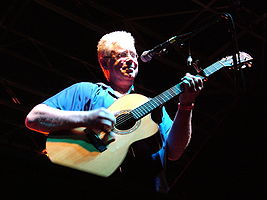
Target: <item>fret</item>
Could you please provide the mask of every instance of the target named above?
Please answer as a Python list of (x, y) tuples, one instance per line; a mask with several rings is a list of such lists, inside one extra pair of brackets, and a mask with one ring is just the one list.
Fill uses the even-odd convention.
[(182, 83), (180, 83), (176, 85), (167, 90), (162, 93), (151, 99), (147, 102), (140, 106), (132, 110), (131, 112), (136, 121), (140, 119), (151, 112), (155, 109), (162, 105), (171, 99), (178, 95), (183, 91), (182, 86), (181, 88)]
[(209, 76), (215, 72), (219, 70), (225, 66), (219, 61), (211, 65), (203, 70), (204, 75), (208, 77)]

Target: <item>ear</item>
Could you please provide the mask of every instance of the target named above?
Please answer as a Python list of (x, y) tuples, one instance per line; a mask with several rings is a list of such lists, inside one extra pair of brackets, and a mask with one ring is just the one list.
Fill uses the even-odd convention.
[(108, 70), (108, 64), (107, 60), (102, 60), (102, 67), (106, 70)]
[(98, 59), (99, 64), (101, 67), (102, 68), (106, 70), (108, 69), (108, 64), (107, 59)]

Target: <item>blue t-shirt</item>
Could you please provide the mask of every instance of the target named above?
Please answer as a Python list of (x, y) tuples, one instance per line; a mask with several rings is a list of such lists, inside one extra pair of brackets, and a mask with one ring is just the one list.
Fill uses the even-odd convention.
[[(81, 82), (72, 85), (46, 100), (43, 103), (51, 107), (56, 108), (61, 110), (76, 111), (87, 111), (97, 109), (102, 107), (107, 108), (111, 106), (118, 98), (112, 88), (102, 83)], [(170, 128), (172, 124), (172, 121), (169, 116), (164, 106), (162, 108), (162, 117), (161, 121), (162, 121), (159, 125), (159, 129), (163, 139), (163, 145), (166, 140), (167, 135)], [(129, 92), (129, 93), (133, 90), (133, 86)]]
[[(79, 82), (68, 87), (51, 97), (44, 101), (43, 103), (51, 107), (56, 108), (61, 110), (76, 111), (87, 111), (97, 109), (102, 107), (107, 108), (111, 106), (118, 98), (115, 93), (115, 92), (111, 87), (106, 85), (103, 83)], [(161, 140), (161, 145), (160, 149), (156, 152), (152, 154), (150, 158), (153, 160), (160, 160), (161, 166), (162, 167), (164, 166), (166, 154), (166, 140), (170, 129), (172, 124), (172, 121), (166, 111), (164, 106), (162, 106), (161, 112), (161, 122), (157, 125), (159, 125), (159, 132)], [(133, 87), (127, 92), (129, 93), (133, 92)]]

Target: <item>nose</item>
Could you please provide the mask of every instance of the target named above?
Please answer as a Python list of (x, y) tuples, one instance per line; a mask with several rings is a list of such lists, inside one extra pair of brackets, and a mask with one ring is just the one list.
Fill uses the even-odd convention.
[(131, 59), (126, 59), (128, 60), (124, 63), (128, 66), (127, 67), (135, 68), (134, 69), (137, 67), (137, 63), (135, 62), (133, 62), (135, 61)]
[(130, 59), (129, 58), (126, 62), (127, 67), (128, 66), (131, 66), (133, 63), (134, 62)]

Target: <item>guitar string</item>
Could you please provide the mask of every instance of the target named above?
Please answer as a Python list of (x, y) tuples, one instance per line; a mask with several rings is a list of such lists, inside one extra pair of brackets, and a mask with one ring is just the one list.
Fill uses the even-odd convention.
[[(159, 105), (163, 103), (177, 95), (177, 94), (182, 91), (176, 85), (165, 92), (157, 96), (151, 101), (147, 102), (139, 107), (129, 112), (133, 114), (134, 115), (129, 114), (129, 113), (125, 115), (120, 117), (116, 123), (118, 125), (120, 125), (124, 123), (129, 120), (130, 120), (136, 116), (135, 114), (137, 114), (137, 118), (139, 118), (154, 109)], [(176, 89), (176, 91), (173, 90)]]
[[(144, 104), (139, 107), (131, 111), (134, 115), (134, 111), (140, 115), (136, 117), (139, 118), (143, 115), (155, 108), (159, 105), (163, 103), (161, 102), (166, 102), (166, 100), (168, 100), (179, 94), (180, 91), (181, 93), (181, 89), (176, 85), (165, 92), (161, 94), (154, 98), (154, 101), (151, 101)], [(133, 117), (130, 115), (126, 115), (121, 118), (117, 121), (116, 125), (117, 123), (120, 125), (128, 120)], [(145, 112), (142, 111), (141, 106), (144, 110), (145, 108)]]
[(137, 119), (141, 117), (143, 115), (144, 115), (152, 109), (155, 108), (155, 105), (153, 101), (149, 102), (148, 102), (135, 109), (131, 110), (130, 112), (125, 115), (120, 117), (116, 123), (118, 125), (120, 125), (124, 123), (129, 120), (137, 118)]
[[(135, 109), (130, 112), (131, 114), (132, 112), (133, 116), (131, 115), (126, 115), (121, 117), (123, 118), (119, 118), (118, 122), (115, 124), (119, 123), (119, 125), (125, 122), (135, 116), (134, 113), (134, 111), (138, 114), (140, 115), (136, 117), (139, 118), (140, 118), (140, 116), (144, 115), (149, 112), (153, 109), (155, 108), (161, 103), (165, 101), (164, 97), (168, 99), (172, 97), (172, 95), (168, 95), (168, 93), (164, 94), (164, 93), (158, 96), (154, 99), (154, 102), (152, 101), (146, 103)], [(143, 112), (141, 108), (143, 108), (144, 111)], [(163, 97), (161, 96), (165, 96)]]
[(215, 63), (203, 70), (206, 74), (206, 76), (208, 76), (217, 71), (223, 67), (225, 66), (219, 61)]

